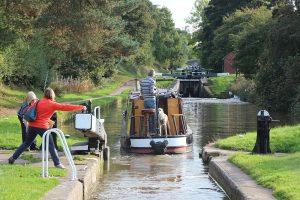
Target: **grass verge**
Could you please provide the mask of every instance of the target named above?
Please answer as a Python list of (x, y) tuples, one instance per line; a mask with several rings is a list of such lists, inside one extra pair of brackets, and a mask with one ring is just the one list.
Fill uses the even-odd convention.
[[(278, 152), (287, 153), (296, 152), (300, 152), (300, 123), (299, 125), (291, 126), (285, 126), (271, 129), (270, 134), (270, 145), (272, 152)], [(245, 135), (241, 136), (239, 136), (239, 135), (220, 140), (216, 142), (216, 147), (224, 149), (235, 150), (252, 151), (253, 147), (254, 147), (256, 139), (256, 132), (250, 132)]]
[(170, 87), (174, 80), (175, 79), (156, 79), (156, 87), (159, 88), (166, 89)]
[(91, 98), (104, 97), (110, 94), (125, 83), (131, 79), (130, 77), (118, 75), (117, 77), (110, 81), (107, 81), (100, 87), (88, 92), (78, 93), (71, 93), (65, 94), (60, 97), (57, 98), (57, 101), (60, 102), (69, 102), (73, 101), (90, 99)]
[[(40, 174), (42, 172), (40, 167), (27, 166), (17, 165), (0, 165), (0, 196), (2, 200), (20, 199), (25, 200), (37, 200), (42, 198), (46, 192), (50, 190), (59, 184), (59, 180), (56, 178), (43, 179)], [(55, 177), (61, 177), (66, 176), (67, 172), (64, 170), (51, 168), (49, 173)]]
[[(0, 118), (0, 149), (5, 149), (12, 150), (17, 148), (21, 143), (21, 130), (19, 122), (17, 118), (17, 116), (11, 116), (4, 118)], [(85, 139), (84, 138), (72, 136), (73, 137), (68, 138), (67, 141), (68, 145), (71, 145), (75, 143), (85, 141)], [(37, 136), (37, 141), (38, 147), (40, 143), (41, 145), (41, 137)]]
[(216, 97), (221, 97), (223, 93), (228, 91), (231, 85), (235, 80), (235, 75), (231, 75), (229, 76), (215, 77), (209, 78), (209, 87), (211, 91), (213, 96)]
[[(68, 102), (88, 99), (93, 98), (100, 97), (108, 95), (114, 91), (123, 84), (131, 79), (130, 77), (122, 75), (118, 75), (113, 79), (105, 82), (99, 87), (91, 91), (79, 93), (72, 93), (64, 94), (57, 98), (56, 100), (59, 102)], [(13, 89), (5, 86), (0, 86), (0, 107), (12, 109), (14, 108), (18, 108), (21, 104), (26, 96), (26, 94), (28, 90), (17, 89)], [(37, 90), (33, 90), (40, 99), (43, 95), (42, 92)]]
[(230, 157), (229, 161), (236, 165), (256, 180), (260, 184), (265, 187), (272, 189), (274, 192), (274, 196), (278, 199), (285, 199), (293, 200), (300, 199), (300, 161), (300, 153), (290, 154), (290, 155), (278, 157), (273, 155), (267, 155), (263, 156), (259, 155), (246, 155), (238, 153)]

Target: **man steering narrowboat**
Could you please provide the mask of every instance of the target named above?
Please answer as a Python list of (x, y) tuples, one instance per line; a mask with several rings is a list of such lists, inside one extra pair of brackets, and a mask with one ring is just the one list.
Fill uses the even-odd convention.
[[(144, 105), (145, 109), (156, 109), (156, 95), (157, 93), (156, 82), (153, 77), (154, 77), (155, 72), (154, 69), (150, 69), (148, 73), (148, 77), (145, 78), (140, 80), (140, 83), (141, 93), (144, 99)], [(156, 119), (156, 115), (154, 114), (155, 115), (151, 115), (149, 119), (149, 129), (150, 133), (156, 133), (155, 126)]]

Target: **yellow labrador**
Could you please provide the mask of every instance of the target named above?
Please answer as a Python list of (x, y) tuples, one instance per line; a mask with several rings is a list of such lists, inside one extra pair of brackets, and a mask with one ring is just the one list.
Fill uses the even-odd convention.
[(170, 129), (168, 119), (168, 117), (164, 112), (162, 108), (158, 108), (158, 114), (159, 130), (161, 135), (163, 133), (162, 130), (164, 130), (164, 134), (164, 135), (168, 135), (169, 132), (170, 134)]

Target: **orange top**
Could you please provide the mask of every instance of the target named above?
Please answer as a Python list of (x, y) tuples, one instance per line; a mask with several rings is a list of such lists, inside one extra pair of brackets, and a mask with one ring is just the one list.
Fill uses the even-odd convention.
[(81, 110), (85, 107), (81, 105), (79, 105), (61, 104), (54, 101), (50, 99), (44, 98), (38, 102), (37, 109), (37, 117), (35, 121), (31, 122), (29, 122), (29, 126), (32, 127), (47, 129), (48, 129), (50, 124), (49, 124), (51, 116), (53, 115), (55, 111), (72, 111)]

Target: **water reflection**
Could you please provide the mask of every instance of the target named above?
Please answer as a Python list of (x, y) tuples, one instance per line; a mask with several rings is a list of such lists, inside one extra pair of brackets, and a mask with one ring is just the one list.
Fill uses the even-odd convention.
[(257, 110), (254, 105), (242, 102), (237, 99), (217, 100), (219, 99), (185, 99), (185, 103), (184, 106), (186, 113), (187, 118), (190, 126), (196, 129), (194, 131), (199, 138), (197, 147), (201, 147), (219, 138), (222, 138), (239, 133), (244, 133), (248, 131), (254, 130), (256, 126), (256, 116)]

